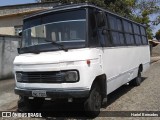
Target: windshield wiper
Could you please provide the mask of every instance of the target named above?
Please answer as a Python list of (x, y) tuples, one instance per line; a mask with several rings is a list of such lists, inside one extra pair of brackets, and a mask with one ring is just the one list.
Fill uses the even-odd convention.
[(56, 46), (61, 50), (65, 50), (63, 51), (68, 52), (68, 49), (63, 46), (65, 45), (62, 45), (53, 41), (52, 41), (45, 39), (45, 41), (53, 43), (51, 44)]
[(55, 45), (60, 49), (66, 51), (64, 52), (68, 52), (68, 49), (64, 47), (64, 45), (57, 43), (53, 41), (50, 42), (54, 45)]

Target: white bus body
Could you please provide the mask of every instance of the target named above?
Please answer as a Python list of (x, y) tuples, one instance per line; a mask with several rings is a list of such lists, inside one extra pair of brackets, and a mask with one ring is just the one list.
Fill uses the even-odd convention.
[[(148, 42), (146, 45), (132, 46), (126, 46), (96, 47), (90, 47), (74, 49), (68, 49), (68, 51), (61, 50), (53, 51), (46, 51), (48, 52), (43, 51), (37, 54), (30, 52), (24, 53), (17, 56), (14, 61), (14, 68), (16, 83), (15, 92), (22, 97), (49, 98), (79, 98), (86, 98), (90, 97), (91, 90), (93, 89), (93, 83), (98, 80), (103, 79), (104, 81), (99, 83), (101, 92), (103, 97), (99, 100), (102, 100), (107, 97), (107, 95), (121, 86), (129, 82), (137, 77), (139, 71), (143, 72), (149, 67), (150, 63), (150, 52)], [(40, 76), (36, 79), (31, 78), (36, 81), (38, 79), (42, 80), (44, 76), (43, 72), (54, 72), (55, 71), (70, 71), (73, 73), (68, 73), (64, 72), (63, 74), (69, 74), (71, 75), (66, 77), (69, 77), (63, 79), (77, 79), (77, 82), (62, 82), (52, 83), (38, 82), (37, 83), (32, 81), (31, 83), (27, 82), (20, 82), (16, 79), (25, 79), (29, 80), (31, 76), (28, 75), (32, 75), (35, 73), (34, 77)], [(99, 108), (95, 109), (91, 109), (91, 108), (87, 106), (89, 111), (91, 111), (95, 114), (94, 110), (98, 111)], [(83, 7), (89, 7), (87, 6), (93, 7), (92, 5), (84, 4)], [(46, 74), (51, 76), (47, 78), (53, 77), (50, 74), (50, 73)], [(72, 8), (77, 7), (76, 5)], [(59, 32), (59, 36), (61, 35)], [(78, 71), (77, 73), (74, 71)], [(103, 89), (101, 88), (103, 85)]]

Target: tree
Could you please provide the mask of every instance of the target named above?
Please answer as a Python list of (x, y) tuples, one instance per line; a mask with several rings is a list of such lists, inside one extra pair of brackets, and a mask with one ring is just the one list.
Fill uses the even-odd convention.
[(115, 12), (115, 13), (130, 19), (132, 18), (132, 7), (134, 6), (135, 2), (135, 0), (105, 0), (106, 8), (107, 9), (113, 12)]
[[(136, 0), (135, 5), (134, 5), (132, 10), (133, 18), (132, 18), (133, 20), (145, 25), (147, 29), (148, 38), (151, 39), (153, 38), (153, 35), (152, 30), (154, 26), (154, 25), (158, 25), (160, 22), (160, 20), (158, 18), (160, 18), (160, 13), (159, 15), (160, 10), (159, 3), (160, 5), (160, 0), (158, 3), (157, 0)], [(157, 14), (157, 18), (154, 19), (152, 17), (152, 21), (150, 18), (151, 14), (152, 16), (153, 14)]]
[(68, 3), (83, 3), (87, 1), (87, 2), (92, 3), (99, 6), (104, 7), (105, 7), (105, 5), (104, 0), (36, 0), (36, 2), (43, 2), (41, 3), (46, 2), (58, 2), (63, 4)]
[(155, 35), (156, 38), (159, 42), (160, 40), (160, 30), (158, 30)]
[[(109, 10), (110, 11), (114, 12), (122, 16), (133, 20), (146, 26), (147, 30), (147, 34), (149, 39), (151, 39), (153, 38), (152, 29), (154, 26), (160, 24), (160, 1), (156, 0), (36, 0), (39, 2), (52, 2), (69, 3), (80, 3), (88, 1), (90, 3), (92, 3), (96, 5), (104, 8)], [(151, 21), (150, 16), (154, 14), (157, 14), (157, 17)]]
[(82, 3), (88, 1), (86, 2), (91, 3), (104, 8), (116, 13), (120, 15), (124, 16), (128, 18), (129, 16), (129, 19), (132, 13), (131, 8), (131, 6), (134, 4), (135, 0), (35, 0), (38, 2), (53, 2), (68, 3)]

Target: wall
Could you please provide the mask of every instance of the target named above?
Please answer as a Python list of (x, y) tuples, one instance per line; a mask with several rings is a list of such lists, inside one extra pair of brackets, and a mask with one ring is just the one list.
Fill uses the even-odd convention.
[(14, 26), (16, 26), (23, 25), (22, 20), (23, 22), (23, 16), (9, 16), (1, 18), (0, 19), (0, 34), (7, 35), (15, 35), (15, 31)]
[(58, 5), (58, 3), (50, 2), (46, 2), (48, 3), (37, 3), (21, 4), (15, 5), (1, 6), (0, 9), (0, 17), (3, 16), (1, 17), (12, 15), (18, 15), (30, 12), (38, 11), (40, 10), (49, 9), (53, 8), (53, 7)]
[(0, 35), (0, 79), (4, 79), (13, 77), (13, 62), (15, 57), (18, 53), (17, 54), (17, 49), (19, 45), (19, 41), (22, 39), (20, 37), (10, 36), (4, 36)]
[(54, 8), (52, 7), (56, 5), (56, 3), (33, 3), (29, 4), (13, 5), (5, 6), (1, 6), (0, 9), (0, 34), (3, 35), (15, 35), (15, 28), (13, 27), (21, 26), (23, 25), (23, 21), (24, 17), (35, 13), (43, 10), (47, 10), (52, 8)]

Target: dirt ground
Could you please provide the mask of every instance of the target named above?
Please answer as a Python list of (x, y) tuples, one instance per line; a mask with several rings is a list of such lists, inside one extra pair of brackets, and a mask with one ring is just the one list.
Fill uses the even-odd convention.
[(152, 52), (152, 57), (160, 56), (160, 44), (155, 47), (153, 47)]

